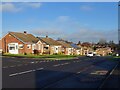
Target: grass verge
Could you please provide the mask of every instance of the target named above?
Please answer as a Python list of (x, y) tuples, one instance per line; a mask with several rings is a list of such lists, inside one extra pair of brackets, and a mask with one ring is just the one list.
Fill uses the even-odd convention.
[(25, 55), (21, 54), (7, 54), (9, 53), (2, 55), (4, 56), (12, 57), (16, 57), (29, 58), (42, 58), (43, 60), (43, 58), (47, 60), (49, 59), (50, 60), (60, 60), (73, 59), (78, 57), (78, 55), (39, 55), (29, 54)]

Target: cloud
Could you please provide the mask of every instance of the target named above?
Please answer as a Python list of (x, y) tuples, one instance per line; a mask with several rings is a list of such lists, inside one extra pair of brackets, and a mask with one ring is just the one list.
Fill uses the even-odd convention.
[(54, 28), (41, 28), (37, 29), (31, 30), (32, 33), (38, 36), (46, 36), (46, 35), (50, 36), (54, 36), (62, 34), (61, 30)]
[(10, 3), (2, 3), (4, 4), (0, 4), (0, 11), (11, 12), (17, 12), (22, 10), (22, 8), (18, 7), (17, 8), (14, 4)]
[[(96, 29), (84, 26), (83, 27), (83, 23), (81, 23), (75, 20), (69, 16), (58, 16), (57, 18), (51, 21), (52, 20), (48, 21), (45, 22), (44, 20), (42, 27), (41, 25), (42, 28), (36, 29), (32, 30), (32, 33), (38, 36), (43, 36), (47, 35), (51, 37), (56, 39), (59, 38), (63, 38), (63, 39), (75, 42), (81, 41), (84, 42), (86, 41), (91, 42), (97, 42), (102, 38), (106, 39), (107, 41), (111, 40), (115, 40), (113, 41), (117, 42), (117, 30), (96, 30)], [(48, 28), (45, 27), (47, 26)]]
[(59, 16), (58, 18), (57, 16), (57, 21), (64, 22), (69, 20), (70, 19), (69, 16)]
[(27, 3), (29, 2), (26, 2), (22, 3), (0, 3), (0, 12), (4, 11), (5, 12), (18, 12), (27, 8), (37, 8), (41, 7), (42, 4), (38, 2), (39, 3), (32, 3), (34, 2)]
[(23, 3), (24, 6), (28, 7), (37, 8), (41, 7), (42, 4), (38, 2), (37, 3), (33, 3), (29, 2), (31, 3)]
[(66, 35), (66, 39), (71, 40), (75, 42), (82, 41), (83, 42), (87, 41), (88, 42), (97, 42), (102, 38), (107, 40), (108, 41), (112, 40), (116, 42), (117, 42), (118, 35), (116, 34), (119, 33), (115, 30), (103, 31), (88, 29), (81, 29), (79, 30), (78, 30), (75, 32), (67, 36)]
[(93, 7), (86, 5), (84, 5), (79, 8), (84, 11), (89, 11), (93, 10)]

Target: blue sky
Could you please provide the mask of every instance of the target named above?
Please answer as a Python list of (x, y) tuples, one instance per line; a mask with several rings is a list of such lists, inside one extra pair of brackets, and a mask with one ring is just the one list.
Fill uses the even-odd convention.
[(2, 30), (3, 35), (9, 31), (13, 31), (20, 32), (26, 31), (35, 35), (36, 36), (43, 36), (47, 35), (50, 37), (55, 38), (53, 39), (61, 38), (75, 42), (78, 42), (79, 40), (83, 42), (84, 41), (96, 42), (100, 39), (103, 38), (107, 40), (114, 40), (116, 43), (117, 41), (118, 19), (118, 3), (116, 2), (96, 2), (98, 3), (92, 2), (74, 2), (76, 3), (70, 2), (63, 2), (57, 3), (53, 2), (35, 3), (29, 3), (23, 2), (25, 3), (3, 3), (2, 6), (2, 10), (0, 7), (0, 11), (2, 14)]

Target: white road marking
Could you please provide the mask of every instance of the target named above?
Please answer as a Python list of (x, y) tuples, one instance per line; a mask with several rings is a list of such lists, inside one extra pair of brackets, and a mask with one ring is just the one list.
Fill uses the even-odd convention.
[(23, 74), (28, 73), (33, 71), (34, 70), (30, 70), (26, 71), (18, 73), (19, 74)]
[(8, 75), (11, 77), (19, 74), (17, 73), (12, 74)]
[(102, 88), (106, 81), (107, 79), (108, 81), (108, 78), (112, 75), (114, 71), (117, 67), (119, 64), (120, 63), (117, 63), (110, 73), (105, 79), (102, 83), (99, 88)]
[(62, 65), (60, 64), (55, 64), (57, 65), (52, 65), (55, 67)]
[(37, 70), (32, 70), (33, 72)]
[(65, 63), (64, 63), (60, 65), (65, 65)]
[(2, 68), (8, 68), (8, 66), (4, 67)]
[(45, 68), (39, 68), (35, 70), (41, 70)]
[(16, 67), (14, 66), (9, 66), (12, 67)]
[(71, 64), (68, 62), (66, 63), (64, 64)]
[(32, 64), (36, 62), (30, 62)]
[(45, 68), (39, 68), (37, 69), (36, 69), (25, 71), (17, 73), (11, 74), (9, 75), (10, 77), (18, 75), (24, 74), (32, 72), (35, 72), (37, 70), (41, 70)]
[(62, 65), (60, 66), (66, 65), (71, 63), (65, 62), (67, 63), (60, 64), (52, 65), (55, 67), (59, 66)]

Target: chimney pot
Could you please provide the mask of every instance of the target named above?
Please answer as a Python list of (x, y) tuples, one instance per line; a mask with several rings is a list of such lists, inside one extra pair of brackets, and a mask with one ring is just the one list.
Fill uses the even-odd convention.
[(28, 32), (24, 31), (25, 34), (28, 34), (26, 33)]
[(48, 38), (48, 36), (45, 37)]

